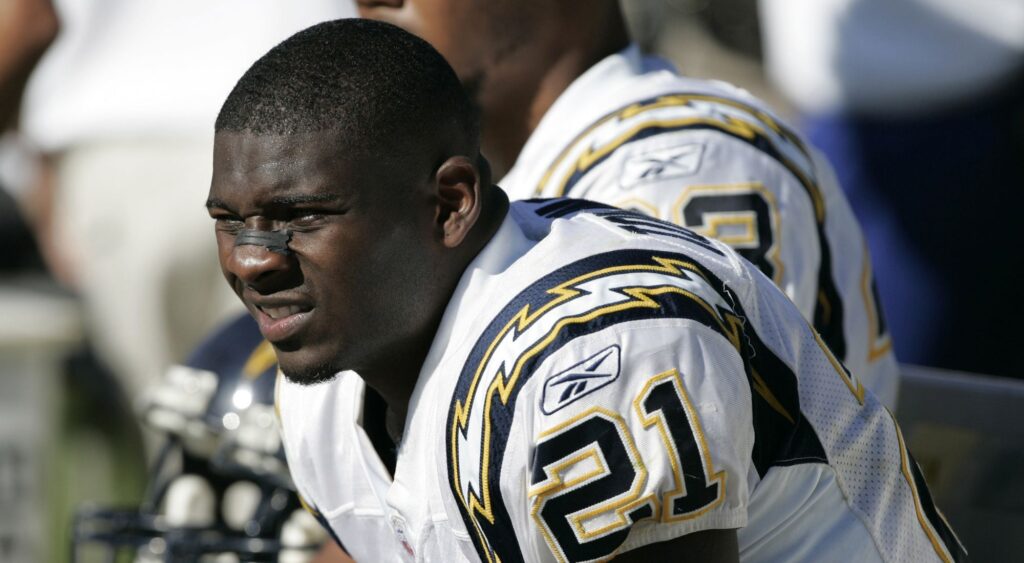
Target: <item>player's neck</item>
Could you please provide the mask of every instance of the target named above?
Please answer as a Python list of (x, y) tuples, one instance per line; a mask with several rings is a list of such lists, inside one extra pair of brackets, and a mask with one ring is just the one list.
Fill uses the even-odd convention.
[(436, 326), (444, 309), (442, 305), (418, 336), (390, 343), (384, 353), (374, 361), (355, 369), (367, 385), (371, 387), (379, 396), (388, 410), (401, 415), (402, 422), (417, 382), (419, 374), (432, 343), (432, 329)]
[(523, 147), (544, 116), (562, 93), (578, 78), (590, 68), (606, 57), (623, 49), (630, 43), (622, 17), (617, 12), (596, 25), (592, 32), (583, 34), (588, 38), (578, 40), (568, 39), (565, 44), (555, 48), (543, 62), (533, 62), (536, 72), (528, 76), (524, 75), (504, 81), (495, 81), (486, 92), (481, 92), (479, 98), (483, 114), (482, 149), (493, 167), (495, 180), (499, 180), (515, 163)]
[(508, 198), (502, 190), (489, 185), (481, 193), (482, 203), (480, 215), (466, 239), (452, 255), (448, 265), (439, 269), (448, 272), (435, 282), (440, 286), (434, 318), (417, 337), (392, 346), (385, 357), (371, 367), (356, 370), (368, 385), (376, 391), (386, 404), (387, 414), (384, 424), (388, 435), (396, 445), (401, 441), (410, 401), (424, 363), (432, 347), (445, 309), (469, 263), (478, 255), (499, 229), (507, 213), (509, 205)]

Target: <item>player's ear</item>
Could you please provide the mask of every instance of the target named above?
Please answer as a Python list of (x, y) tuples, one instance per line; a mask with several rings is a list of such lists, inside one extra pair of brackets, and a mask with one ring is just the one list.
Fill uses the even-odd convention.
[(435, 175), (436, 191), (438, 206), (436, 224), (441, 242), (448, 248), (455, 248), (461, 245), (480, 216), (481, 208), (481, 174), (471, 159), (463, 156), (455, 156), (449, 158), (439, 166)]

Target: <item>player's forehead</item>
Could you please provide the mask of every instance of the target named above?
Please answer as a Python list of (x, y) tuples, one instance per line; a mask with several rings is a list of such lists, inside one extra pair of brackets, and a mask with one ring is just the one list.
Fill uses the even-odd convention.
[(215, 135), (213, 173), (210, 197), (248, 194), (253, 197), (267, 193), (290, 193), (311, 195), (326, 191), (335, 192), (351, 191), (359, 183), (354, 176), (365, 167), (356, 165), (339, 147), (335, 134), (328, 132), (301, 133), (288, 135), (261, 134), (249, 132), (221, 131)]
[(248, 131), (222, 131), (215, 134), (214, 151), (214, 172), (259, 175), (275, 172), (282, 173), (290, 168), (300, 168), (309, 169), (338, 161), (337, 135), (329, 131), (319, 131), (288, 134), (267, 134)]

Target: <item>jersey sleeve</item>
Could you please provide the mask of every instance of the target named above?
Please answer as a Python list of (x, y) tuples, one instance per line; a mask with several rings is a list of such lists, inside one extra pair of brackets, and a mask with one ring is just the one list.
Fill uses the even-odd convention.
[(747, 523), (748, 483), (753, 436), (749, 392), (739, 354), (725, 336), (694, 320), (662, 319), (615, 326), (573, 341), (547, 360), (531, 383), (530, 400), (521, 406), (527, 424), (518, 426), (509, 441), (523, 443), (527, 475), (511, 475), (512, 483), (525, 482), (514, 521), (524, 528), (519, 534), (532, 538), (526, 560), (557, 561), (594, 561), (638, 547), (705, 530), (741, 528)]

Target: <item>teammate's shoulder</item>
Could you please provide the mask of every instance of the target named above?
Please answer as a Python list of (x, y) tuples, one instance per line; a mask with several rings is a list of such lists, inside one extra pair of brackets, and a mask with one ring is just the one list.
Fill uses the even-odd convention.
[[(533, 193), (551, 196), (574, 194), (604, 199), (601, 195), (591, 195), (591, 190), (601, 188), (622, 192), (652, 183), (660, 178), (692, 177), (702, 169), (703, 155), (712, 147), (740, 147), (766, 155), (802, 177), (813, 177), (814, 169), (810, 152), (805, 141), (764, 103), (743, 90), (726, 83), (659, 73), (658, 80), (641, 80), (637, 89), (628, 95), (611, 97), (604, 113), (594, 117), (565, 147), (538, 178)], [(756, 166), (765, 159), (749, 159), (745, 166)]]

